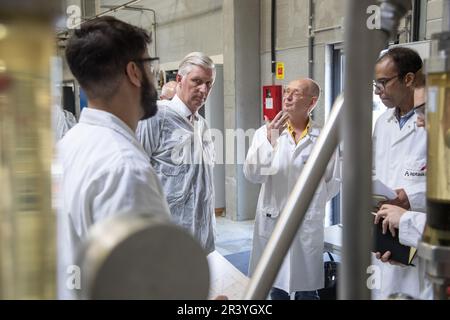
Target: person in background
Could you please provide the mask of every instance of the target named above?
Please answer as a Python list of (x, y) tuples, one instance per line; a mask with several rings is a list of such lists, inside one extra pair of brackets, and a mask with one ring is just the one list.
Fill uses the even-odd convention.
[[(309, 79), (299, 79), (289, 83), (283, 94), (283, 109), (270, 123), (266, 117), (266, 125), (258, 129), (255, 134), (244, 165), (244, 175), (251, 183), (262, 184), (257, 206), (249, 273), (253, 273), (283, 209), (308, 159), (320, 133), (320, 127), (309, 117), (317, 103), (321, 90), (315, 81)], [(324, 263), (323, 258), (324, 236), (324, 219), (326, 202), (338, 193), (340, 186), (339, 161), (333, 156), (320, 182), (312, 202), (300, 228), (286, 256), (270, 293), (271, 300), (288, 300), (293, 292), (296, 300), (306, 299), (311, 300), (319, 299), (317, 290), (324, 287)]]
[(418, 127), (425, 127), (425, 118), (426, 94), (426, 85), (425, 76), (421, 68), (416, 74), (414, 86), (415, 87), (414, 92), (414, 107), (417, 112), (417, 120), (416, 122)]
[(170, 81), (165, 84), (164, 85), (161, 90), (160, 100), (165, 100), (170, 101), (175, 96), (176, 92), (177, 82), (175, 81)]
[(73, 126), (75, 126), (77, 122), (75, 116), (70, 112), (63, 109), (60, 105), (55, 104), (53, 109), (54, 137), (55, 141), (59, 141)]

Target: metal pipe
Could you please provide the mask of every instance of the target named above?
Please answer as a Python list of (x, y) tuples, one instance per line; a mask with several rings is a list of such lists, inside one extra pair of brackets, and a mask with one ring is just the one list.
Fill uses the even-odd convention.
[(316, 189), (325, 171), (329, 161), (339, 142), (339, 124), (341, 112), (344, 101), (342, 95), (336, 99), (334, 104), (328, 121), (322, 131), (300, 176), (282, 212), (252, 277), (246, 292), (244, 299), (251, 300), (260, 300), (266, 298), (278, 273), (284, 258), (294, 238), (300, 227)]
[(443, 3), (443, 10), (442, 27), (442, 31), (450, 31), (450, 1), (448, 0), (444, 0)]
[(312, 32), (313, 34), (322, 32), (335, 30), (340, 29), (342, 29), (342, 26), (340, 25), (334, 25), (336, 26), (332, 26), (323, 28), (314, 29)]
[[(95, 19), (109, 14), (114, 12), (114, 13), (128, 6), (135, 4), (142, 0), (131, 0), (124, 4), (117, 6), (112, 7), (112, 8), (98, 14), (93, 17), (80, 22), (80, 23), (71, 26), (71, 29), (76, 29), (78, 28), (84, 23)], [(57, 36), (61, 36), (68, 33), (68, 28), (67, 30), (59, 32)]]
[(413, 0), (412, 21), (412, 42), (419, 41), (420, 33), (420, 26), (421, 6), (421, 2), (423, 1), (417, 0)]
[(398, 27), (399, 19), (406, 11), (406, 1), (396, 0), (383, 2), (381, 6), (381, 24), (378, 28), (369, 25), (369, 17), (366, 12), (368, 7), (375, 3), (370, 0), (347, 1), (347, 4), (345, 34), (345, 50), (347, 63), (345, 69), (345, 96), (346, 106), (343, 117), (344, 158), (343, 175), (343, 231), (342, 264), (340, 270), (340, 282), (338, 295), (340, 299), (370, 299), (370, 293), (366, 285), (367, 277), (367, 269), (370, 264), (370, 228), (371, 218), (369, 214), (371, 207), (371, 186), (372, 154), (371, 128), (372, 116), (372, 90), (373, 68), (380, 51), (385, 48), (390, 34), (394, 34)]
[(309, 11), (309, 15), (308, 36), (308, 72), (309, 78), (313, 79), (314, 77), (314, 32), (312, 31), (313, 27), (314, 19), (314, 2), (313, 0), (309, 0), (309, 6), (308, 4)]
[(271, 70), (273, 77), (275, 76), (276, 68), (276, 17), (276, 0), (272, 0), (271, 3)]
[[(344, 111), (343, 128), (344, 147), (343, 174), (343, 212), (342, 263), (340, 268), (339, 299), (370, 299), (370, 293), (366, 285), (366, 270), (370, 263), (370, 243), (369, 239), (371, 179), (372, 150), (371, 135), (371, 81), (373, 77), (373, 66), (378, 54), (385, 46), (388, 39), (387, 34), (380, 33), (376, 40), (372, 40), (373, 33), (366, 26), (366, 9), (374, 2), (369, 0), (348, 1), (346, 16), (352, 18), (346, 19), (345, 48), (347, 63), (345, 67), (345, 95), (346, 107)], [(367, 43), (369, 36), (372, 42), (377, 42), (377, 49)], [(362, 47), (361, 43), (367, 44)]]

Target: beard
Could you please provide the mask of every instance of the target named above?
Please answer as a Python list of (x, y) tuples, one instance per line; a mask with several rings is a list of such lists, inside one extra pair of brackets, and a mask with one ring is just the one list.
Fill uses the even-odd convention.
[(141, 106), (144, 114), (141, 120), (145, 120), (154, 116), (157, 112), (157, 103), (158, 95), (157, 91), (150, 81), (148, 77), (144, 71), (143, 74), (143, 80), (141, 83)]

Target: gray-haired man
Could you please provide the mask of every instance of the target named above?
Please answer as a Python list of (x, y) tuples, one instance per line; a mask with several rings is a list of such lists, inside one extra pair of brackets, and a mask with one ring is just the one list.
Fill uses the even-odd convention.
[(199, 52), (194, 52), (189, 54), (181, 61), (176, 79), (178, 84), (174, 98), (160, 106), (156, 117), (140, 122), (136, 134), (151, 159), (151, 163), (162, 183), (174, 222), (190, 231), (202, 245), (208, 253), (214, 251), (214, 226), (215, 222), (214, 207), (213, 172), (214, 149), (208, 126), (205, 119), (197, 112), (204, 105), (213, 85), (215, 77), (215, 66), (209, 57)]

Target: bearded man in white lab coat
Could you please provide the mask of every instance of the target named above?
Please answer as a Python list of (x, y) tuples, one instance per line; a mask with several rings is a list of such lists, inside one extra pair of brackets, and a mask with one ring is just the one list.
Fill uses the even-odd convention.
[(161, 187), (157, 177), (150, 165), (148, 157), (134, 134), (139, 120), (153, 116), (156, 112), (157, 93), (151, 81), (150, 60), (146, 49), (151, 37), (143, 30), (111, 17), (102, 17), (82, 24), (69, 41), (66, 51), (66, 56), (70, 69), (88, 96), (88, 108), (83, 109), (78, 124), (71, 129), (58, 144), (59, 158), (61, 174), (59, 182), (61, 199), (58, 220), (58, 296), (62, 299), (76, 298), (76, 288), (70, 287), (71, 267), (75, 260), (75, 255), (91, 226), (97, 222), (115, 214), (150, 214), (169, 217), (169, 210)]
[[(399, 239), (401, 244), (410, 245), (417, 242), (417, 231), (423, 232), (426, 218), (425, 214), (426, 200), (426, 170), (427, 166), (426, 131), (424, 127), (418, 124), (418, 116), (423, 113), (424, 105), (415, 106), (414, 93), (417, 72), (422, 68), (422, 61), (419, 55), (413, 49), (398, 47), (389, 50), (379, 58), (375, 67), (375, 94), (379, 95), (382, 101), (388, 108), (378, 119), (375, 126), (373, 136), (373, 155), (374, 177), (396, 191), (398, 197), (384, 204), (396, 205), (407, 210), (397, 211), (395, 217), (390, 214), (392, 207), (382, 207), (375, 222), (379, 222), (381, 218), (387, 218), (384, 223), (388, 227), (399, 227)], [(379, 267), (381, 278), (381, 287), (372, 289), (372, 298), (377, 299), (386, 299), (390, 294), (401, 293), (418, 298), (420, 294), (419, 280), (423, 277), (417, 269), (417, 256), (412, 263), (416, 266), (407, 266), (379, 262), (380, 260), (373, 260)], [(382, 254), (376, 253), (377, 258), (384, 262), (389, 261), (390, 251)]]
[(153, 118), (140, 122), (136, 134), (150, 158), (151, 163), (161, 181), (169, 206), (173, 221), (191, 233), (198, 241), (208, 254), (215, 250), (214, 228), (215, 224), (213, 174), (214, 148), (207, 121), (197, 112), (204, 105), (213, 85), (215, 77), (215, 67), (213, 61), (203, 53), (193, 52), (184, 57), (180, 64), (177, 76), (176, 94), (171, 101), (161, 101), (158, 107), (158, 114)]
[[(320, 127), (310, 119), (310, 114), (315, 106), (320, 94), (320, 88), (315, 82), (309, 79), (301, 79), (292, 82), (285, 88), (283, 98), (283, 110), (270, 123), (266, 117), (266, 125), (256, 131), (244, 165), (244, 174), (249, 181), (262, 184), (257, 207), (252, 251), (250, 265), (250, 273), (253, 273), (277, 221), (279, 215), (282, 211), (290, 194), (294, 187), (320, 133)], [(317, 289), (323, 288), (324, 284), (323, 251), (324, 218), (326, 202), (339, 192), (339, 167), (334, 155), (319, 185), (314, 198), (279, 272), (271, 292), (271, 299), (289, 299), (289, 295), (295, 291), (295, 299), (319, 299)]]

